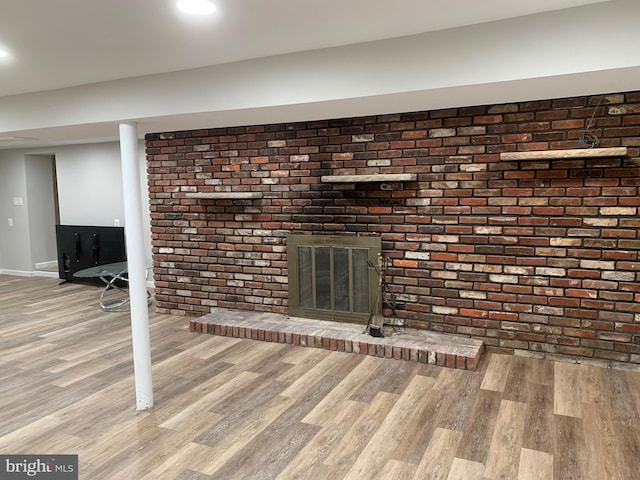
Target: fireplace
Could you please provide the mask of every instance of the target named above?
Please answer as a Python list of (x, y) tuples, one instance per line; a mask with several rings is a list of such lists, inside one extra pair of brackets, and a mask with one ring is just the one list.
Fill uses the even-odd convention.
[(289, 312), (290, 316), (366, 324), (372, 311), (378, 285), (378, 277), (376, 271), (369, 265), (376, 265), (381, 251), (381, 237), (330, 236), (314, 235), (290, 235), (287, 240)]

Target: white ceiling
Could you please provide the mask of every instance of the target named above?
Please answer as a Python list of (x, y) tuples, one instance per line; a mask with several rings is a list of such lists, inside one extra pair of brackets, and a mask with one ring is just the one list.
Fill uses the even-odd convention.
[(0, 61), (0, 149), (20, 148), (116, 140), (119, 122), (136, 121), (139, 133), (320, 119), (590, 94), (637, 89), (640, 72), (639, 33), (635, 23), (640, 7), (636, 0), (217, 0), (218, 11), (211, 17), (190, 17), (178, 11), (173, 0), (5, 0), (0, 10), (0, 46), (11, 53)]
[(175, 9), (175, 0), (17, 0), (3, 2), (0, 14), (0, 44), (10, 51), (10, 57), (0, 61), (0, 97), (145, 75), (182, 70), (255, 58), (396, 37), (602, 2), (598, 0), (276, 0), (216, 0), (218, 10), (212, 17), (189, 17)]

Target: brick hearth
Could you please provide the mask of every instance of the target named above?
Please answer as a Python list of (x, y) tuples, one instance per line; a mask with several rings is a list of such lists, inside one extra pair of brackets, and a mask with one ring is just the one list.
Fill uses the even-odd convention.
[(478, 364), (484, 348), (482, 341), (459, 336), (398, 327), (393, 335), (380, 338), (372, 337), (365, 333), (362, 325), (350, 324), (290, 317), (280, 314), (244, 311), (218, 308), (214, 308), (211, 313), (190, 321), (190, 331), (203, 333), (318, 348), (419, 362), (460, 369), (475, 370)]

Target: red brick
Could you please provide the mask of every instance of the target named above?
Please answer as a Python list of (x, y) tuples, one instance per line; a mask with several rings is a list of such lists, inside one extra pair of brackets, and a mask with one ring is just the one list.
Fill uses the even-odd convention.
[(578, 129), (584, 127), (584, 119), (574, 119), (572, 120), (563, 120), (553, 121), (551, 125), (552, 129)]
[(454, 261), (454, 262), (458, 260), (458, 254), (452, 253), (433, 253), (430, 258), (434, 261)]
[(505, 321), (517, 321), (518, 317), (518, 313), (503, 312), (499, 312), (495, 311), (493, 312), (489, 312), (489, 318), (496, 320)]
[(477, 309), (461, 308), (459, 312), (462, 316), (472, 317), (477, 318), (486, 318), (489, 316), (489, 312)]
[(484, 115), (482, 116), (478, 116), (474, 117), (474, 123), (478, 125), (496, 124), (502, 122), (503, 118), (502, 115)]
[(599, 332), (598, 337), (601, 340), (609, 340), (617, 342), (625, 342), (627, 343), (632, 341), (632, 338), (631, 334), (624, 333), (610, 332), (606, 332), (602, 331), (604, 332)]

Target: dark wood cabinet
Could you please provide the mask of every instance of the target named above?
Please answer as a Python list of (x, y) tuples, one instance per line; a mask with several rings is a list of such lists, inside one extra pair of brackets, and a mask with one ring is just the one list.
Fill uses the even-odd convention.
[(126, 256), (124, 227), (86, 226), (56, 225), (56, 235), (59, 273), (59, 278), (68, 281), (82, 281), (72, 275), (80, 270), (98, 265), (126, 261)]

